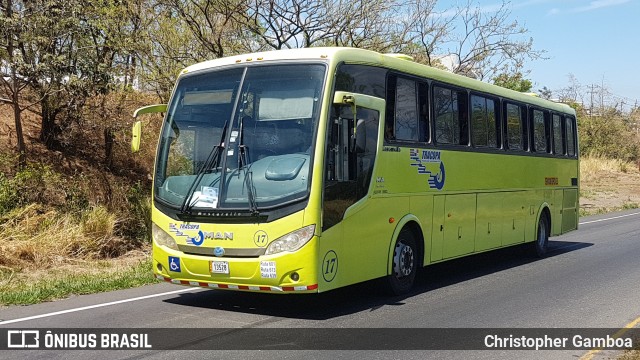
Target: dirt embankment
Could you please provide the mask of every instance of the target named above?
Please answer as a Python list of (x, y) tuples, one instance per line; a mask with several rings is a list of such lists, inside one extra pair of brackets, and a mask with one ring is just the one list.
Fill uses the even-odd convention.
[(638, 164), (625, 162), (613, 159), (587, 158), (581, 159), (581, 179), (580, 202), (582, 215), (602, 213), (618, 210), (636, 208), (640, 207), (640, 169)]

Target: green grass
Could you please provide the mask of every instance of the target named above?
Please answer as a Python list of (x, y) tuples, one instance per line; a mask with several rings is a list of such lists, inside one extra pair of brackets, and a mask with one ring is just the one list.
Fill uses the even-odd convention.
[(594, 215), (599, 215), (608, 213), (613, 212), (636, 209), (640, 208), (640, 204), (633, 202), (625, 202), (622, 206), (612, 207), (602, 208), (604, 207), (594, 208), (588, 208), (590, 209), (581, 208), (579, 214), (580, 217), (584, 217)]
[(640, 206), (640, 204), (632, 202), (626, 202), (622, 205), (622, 209), (627, 210), (634, 209), (638, 209)]
[(136, 287), (157, 282), (152, 274), (152, 261), (148, 259), (128, 269), (119, 271), (96, 274), (84, 274), (80, 275), (68, 274), (29, 283), (7, 286), (0, 286), (0, 305), (28, 305), (67, 297), (71, 295), (76, 295), (96, 293)]

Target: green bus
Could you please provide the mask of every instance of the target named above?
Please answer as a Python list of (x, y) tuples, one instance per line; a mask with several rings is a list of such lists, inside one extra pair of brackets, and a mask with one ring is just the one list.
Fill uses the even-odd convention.
[[(169, 103), (141, 108), (134, 115), (158, 111), (166, 114), (159, 142), (154, 177), (152, 214), (154, 271), (157, 278), (171, 283), (209, 288), (281, 293), (315, 293), (381, 277), (395, 295), (410, 291), (419, 267), (494, 249), (526, 243), (535, 255), (545, 256), (549, 238), (578, 228), (579, 167), (575, 111), (570, 107), (415, 63), (408, 56), (348, 48), (308, 48), (234, 56), (200, 63), (186, 68), (179, 76)], [(139, 146), (140, 122), (134, 128), (134, 149)]]

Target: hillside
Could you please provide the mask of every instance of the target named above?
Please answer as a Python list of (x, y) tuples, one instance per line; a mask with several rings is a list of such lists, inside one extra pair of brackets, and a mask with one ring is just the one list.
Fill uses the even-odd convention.
[[(0, 304), (37, 302), (75, 293), (94, 292), (152, 282), (149, 257), (150, 189), (153, 158), (160, 122), (150, 118), (145, 121), (142, 152), (132, 155), (129, 144), (132, 112), (137, 107), (155, 102), (154, 98), (131, 93), (109, 95), (88, 105), (82, 116), (82, 123), (70, 123), (63, 136), (64, 150), (49, 150), (39, 141), (40, 117), (27, 111), (22, 113), (28, 164), (24, 170), (17, 171), (13, 111), (8, 105), (0, 105), (0, 295)], [(111, 156), (106, 157), (105, 136), (108, 131), (114, 135)]]

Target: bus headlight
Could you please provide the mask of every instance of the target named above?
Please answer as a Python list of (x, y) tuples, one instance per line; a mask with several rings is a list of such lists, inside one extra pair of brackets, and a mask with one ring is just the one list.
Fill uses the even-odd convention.
[(299, 249), (309, 241), (313, 237), (315, 230), (315, 225), (310, 225), (292, 232), (281, 237), (273, 241), (268, 247), (265, 253), (266, 255), (270, 255), (275, 254), (286, 251), (292, 252)]
[(178, 250), (177, 244), (173, 238), (166, 232), (159, 227), (154, 223), (152, 225), (152, 236), (157, 245), (164, 246), (174, 250)]

